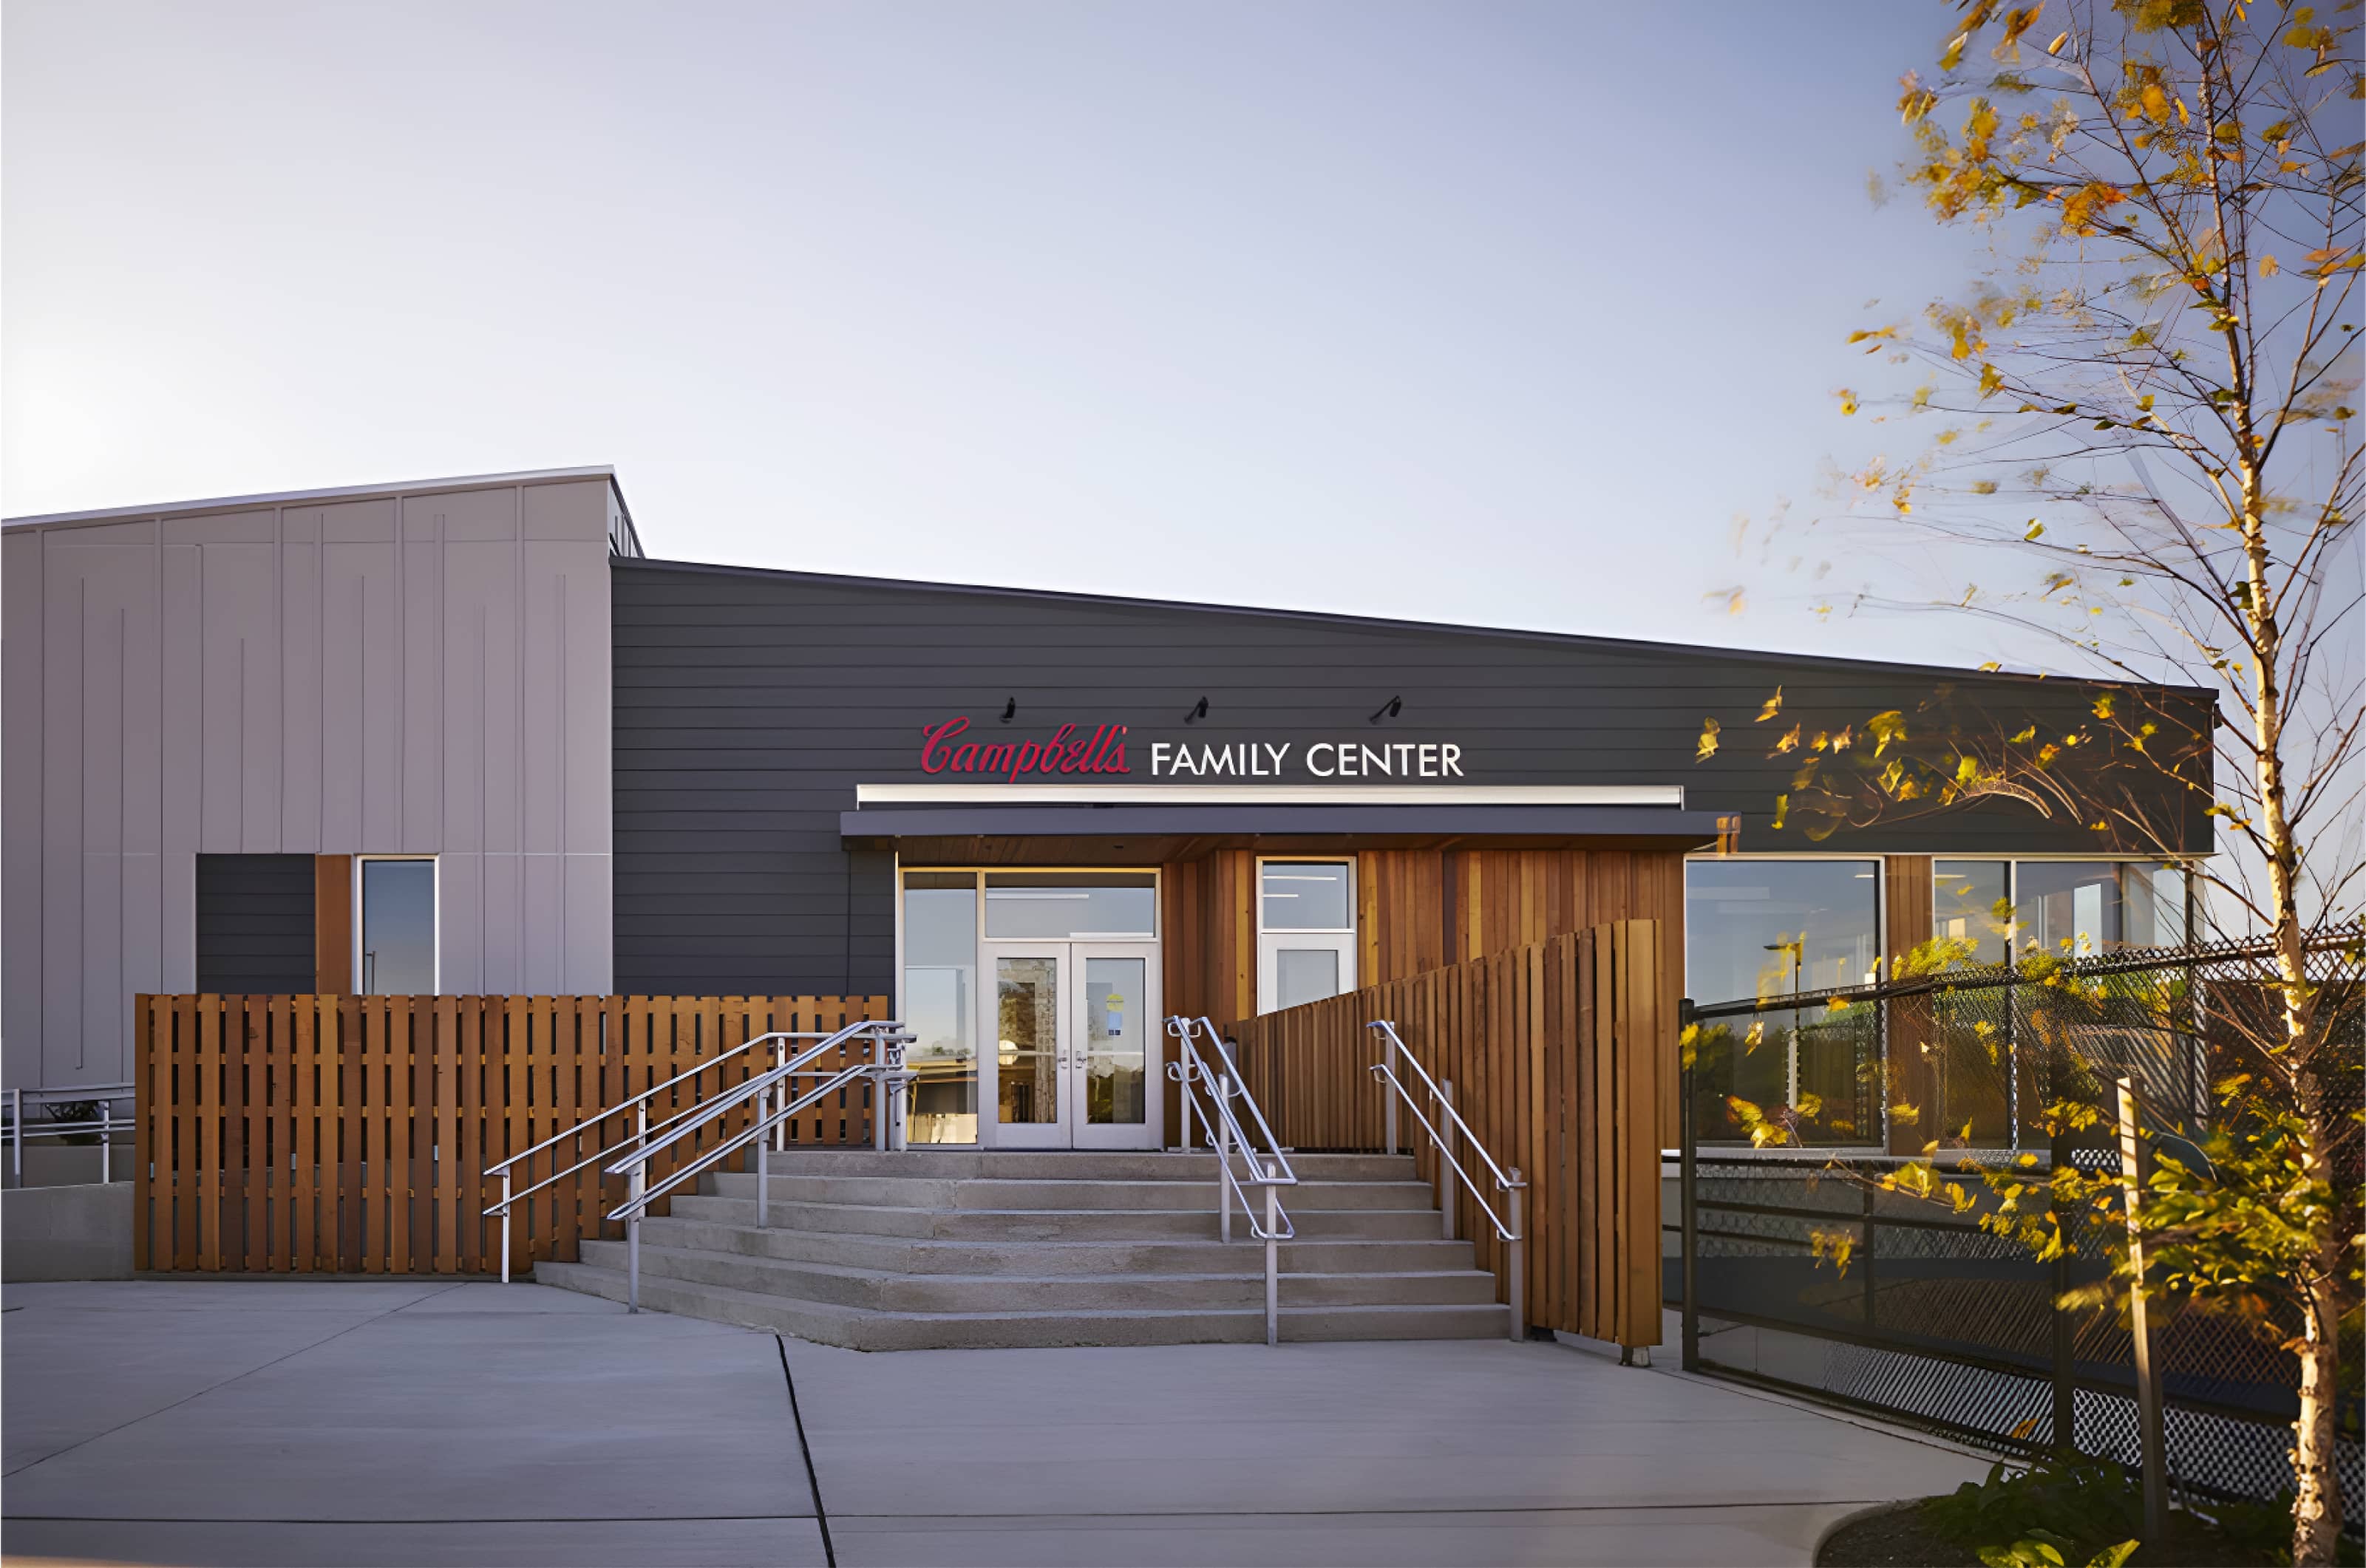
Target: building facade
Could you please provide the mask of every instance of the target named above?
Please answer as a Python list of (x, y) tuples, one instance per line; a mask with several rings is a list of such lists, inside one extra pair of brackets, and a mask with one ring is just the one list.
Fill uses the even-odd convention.
[[(2090, 827), (2000, 801), (1807, 842), (1773, 825), (1793, 764), (1736, 745), (1709, 766), (1695, 760), (1705, 716), (1742, 723), (1779, 688), (1788, 720), (1835, 730), (1947, 689), (2000, 722), (2071, 722), (2095, 689), (2007, 675), (1241, 608), (743, 569), (646, 559), (612, 473), (578, 470), (10, 521), (5, 533), (5, 1070), (10, 1086), (123, 1080), (130, 996), (144, 990), (885, 995), (921, 1035), (915, 1137), (1011, 1146), (1152, 1147), (1162, 1141), (1159, 1018), (1177, 1011), (1235, 1019), (1618, 917), (1657, 918), (1671, 946), (1666, 1000), (1858, 980), (1932, 933), (2099, 946), (2175, 939), (2187, 918), (2182, 868), (2110, 848)], [(2180, 812), (2180, 856), (2209, 850), (2199, 805)]]

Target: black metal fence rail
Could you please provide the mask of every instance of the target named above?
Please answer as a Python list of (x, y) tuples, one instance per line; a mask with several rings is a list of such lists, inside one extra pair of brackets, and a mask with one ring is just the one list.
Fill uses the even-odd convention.
[[(1881, 1121), (1824, 1148), (1737, 1148), (1733, 1126), (1710, 1121), (1718, 1085), (1696, 1081), (1715, 1060), (1687, 1049), (1680, 1173), (1665, 1226), (1666, 1299), (1682, 1310), (1684, 1364), (1887, 1416), (2003, 1451), (2070, 1450), (2134, 1466), (2139, 1457), (2134, 1347), (2121, 1311), (2058, 1307), (2063, 1294), (2102, 1276), (2074, 1228), (2072, 1256), (2046, 1262), (1944, 1206), (1879, 1190), (1878, 1181), (1923, 1140), (1893, 1137), (1897, 1087), (1876, 1073), (1866, 1097), (1882, 1101)], [(1693, 1021), (1791, 1019), (1820, 1006), (1832, 1020), (1820, 1047), (1854, 1050), (1859, 1062), (1888, 1063), (1894, 1030), (1911, 1027), (1919, 1092), (1948, 1092), (1987, 1147), (1948, 1147), (1946, 1159), (2117, 1162), (2106, 1132), (2076, 1145), (2034, 1130), (2032, 1101), (2095, 1087), (2101, 1072), (2126, 1071), (2151, 1090), (2160, 1128), (2197, 1133), (2208, 1103), (2190, 1087), (2208, 1072), (2214, 1006), (2243, 1004), (2212, 990), (2257, 991), (2261, 946), (2228, 944), (2084, 958), (2050, 969), (2051, 985), (2004, 970), (1955, 971), (1894, 983), (1692, 1008)], [(2270, 1501), (2291, 1485), (2291, 1423), (2297, 1410), (2297, 1361), (2235, 1317), (2186, 1302), (2155, 1308), (2155, 1359), (2163, 1369), (2166, 1453), (2175, 1484), (2198, 1495)], [(2349, 988), (2337, 1035), (2366, 1056), (2356, 935), (2312, 943), (2312, 978)], [(2354, 1390), (2339, 1403), (2339, 1474), (2354, 1518), (2361, 1491), (2360, 1408)]]

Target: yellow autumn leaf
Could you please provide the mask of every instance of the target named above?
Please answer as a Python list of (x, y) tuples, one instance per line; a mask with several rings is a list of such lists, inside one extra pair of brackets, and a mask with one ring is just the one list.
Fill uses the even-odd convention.
[(2261, 277), (2274, 276), (2281, 271), (2279, 260), (2272, 254), (2265, 254), (2259, 259), (2258, 271)]
[(1781, 687), (1779, 685), (1774, 694), (1763, 705), (1755, 722), (1763, 722), (1776, 716), (1781, 710), (1783, 699)]
[(1718, 736), (1721, 728), (1719, 722), (1713, 718), (1707, 718), (1705, 722), (1696, 745), (1696, 761), (1704, 761), (1714, 756), (1718, 748)]

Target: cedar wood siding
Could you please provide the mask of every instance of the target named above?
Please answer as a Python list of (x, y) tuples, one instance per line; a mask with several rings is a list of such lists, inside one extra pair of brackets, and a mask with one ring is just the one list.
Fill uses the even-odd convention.
[[(2093, 853), (2091, 832), (2001, 801), (1812, 843), (1768, 825), (1792, 766), (1767, 760), (1752, 716), (1779, 684), (1786, 722), (1836, 729), (1890, 707), (1910, 711), (1944, 683), (1989, 711), (2066, 723), (2085, 711), (2092, 694), (2076, 682), (1594, 639), (620, 559), (613, 561), (615, 989), (624, 994), (895, 993), (892, 856), (841, 847), (837, 813), (853, 808), (855, 783), (918, 781), (921, 726), (964, 714), (976, 739), (1043, 740), (1061, 722), (1128, 724), (1129, 781), (1148, 782), (1150, 741), (1274, 742), (1353, 741), (1449, 741), (1461, 745), (1466, 783), (1684, 784), (1690, 808), (1740, 813), (1743, 851)], [(1452, 946), (1534, 940), (1491, 919), (1476, 928), (1458, 911)], [(1719, 715), (1729, 744), (1712, 762), (1694, 760), (1704, 716)], [(1402, 715), (1374, 726), (1369, 716), (1391, 697), (1403, 697)], [(2188, 843), (2209, 843), (2196, 801)], [(1188, 727), (1183, 715), (1204, 695), (1210, 716)], [(1012, 697), (1020, 713), (1007, 729), (997, 721)], [(1485, 875), (1475, 856), (1459, 866), (1464, 878)]]

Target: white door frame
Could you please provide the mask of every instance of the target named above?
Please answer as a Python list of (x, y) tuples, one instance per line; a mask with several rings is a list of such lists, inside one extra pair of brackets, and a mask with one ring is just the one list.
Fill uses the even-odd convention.
[[(1159, 1012), (1159, 947), (1157, 942), (1010, 938), (990, 938), (980, 941), (978, 1003), (980, 1147), (987, 1148), (1158, 1149), (1164, 1146), (1163, 1092), (1164, 1030)], [(1085, 965), (1097, 957), (1140, 959), (1144, 976), (1144, 995), (1132, 1000), (1145, 1048), (1145, 1113), (1141, 1124), (1089, 1124), (1085, 1115), (1089, 1056)], [(999, 960), (1030, 958), (1048, 959), (1056, 966), (1054, 1115), (1053, 1120), (1005, 1125), (999, 1121)]]

